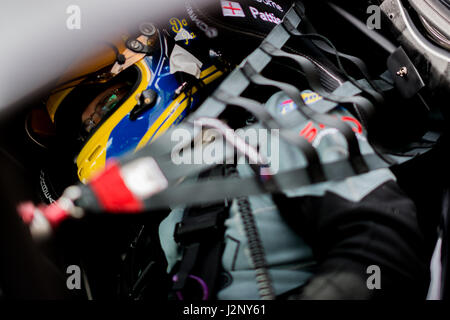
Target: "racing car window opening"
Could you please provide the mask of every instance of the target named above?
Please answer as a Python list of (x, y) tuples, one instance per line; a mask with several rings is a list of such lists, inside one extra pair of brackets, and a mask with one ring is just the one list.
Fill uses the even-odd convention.
[(102, 84), (95, 84), (83, 86), (74, 89), (64, 100), (58, 109), (55, 114), (55, 122), (57, 133), (59, 134), (67, 148), (70, 148), (73, 155), (77, 154), (88, 140), (105, 121), (127, 100), (135, 93), (141, 81), (142, 76), (138, 67), (131, 66), (114, 78), (106, 83)]
[(122, 83), (108, 89), (98, 95), (87, 107), (85, 111), (83, 112), (82, 117), (83, 128), (87, 133), (91, 132), (106, 115), (113, 110), (126, 94), (128, 90), (128, 86), (126, 83)]
[[(80, 119), (81, 123), (79, 130), (80, 134), (79, 139), (83, 142), (79, 149), (83, 147), (85, 142), (89, 140), (89, 139), (102, 124), (127, 100), (135, 93), (141, 81), (142, 77), (141, 73), (138, 67), (134, 65), (127, 69), (117, 76), (114, 82), (110, 84), (110, 89), (114, 88), (114, 84), (126, 82), (127, 86), (123, 88), (124, 93), (122, 97), (117, 100), (111, 100), (110, 103), (116, 101), (115, 105), (111, 105), (104, 110), (104, 114), (95, 125), (89, 131), (85, 130), (83, 123), (83, 118)], [(100, 95), (100, 99), (105, 99), (105, 104), (111, 96), (108, 97), (107, 92), (105, 96)], [(85, 112), (88, 108), (86, 106)], [(101, 102), (98, 104), (101, 105)], [(120, 89), (118, 93), (120, 93)]]

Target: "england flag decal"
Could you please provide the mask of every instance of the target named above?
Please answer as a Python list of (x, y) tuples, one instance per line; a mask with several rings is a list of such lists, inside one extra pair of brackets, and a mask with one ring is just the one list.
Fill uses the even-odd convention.
[(222, 9), (224, 17), (225, 16), (241, 17), (245, 17), (245, 13), (243, 11), (241, 6), (238, 2), (228, 1), (221, 1)]

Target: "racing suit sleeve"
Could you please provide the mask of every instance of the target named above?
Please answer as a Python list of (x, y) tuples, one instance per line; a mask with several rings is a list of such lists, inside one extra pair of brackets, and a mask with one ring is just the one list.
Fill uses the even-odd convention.
[(290, 295), (289, 299), (424, 299), (428, 287), (429, 277), (424, 242), (417, 223), (415, 206), (411, 200), (405, 196), (394, 181), (387, 181), (358, 202), (349, 201), (331, 192), (327, 192), (323, 197), (305, 197), (294, 199), (284, 199), (288, 202), (295, 201), (295, 205), (301, 210), (302, 214), (286, 216), (312, 247), (315, 256), (318, 262), (318, 269), (313, 278), (297, 293)]

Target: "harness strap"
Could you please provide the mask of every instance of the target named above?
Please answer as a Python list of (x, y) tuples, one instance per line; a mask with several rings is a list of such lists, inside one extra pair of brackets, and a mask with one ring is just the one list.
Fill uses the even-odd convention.
[[(307, 118), (312, 120), (318, 123), (326, 125), (330, 127), (338, 129), (341, 134), (343, 135), (347, 142), (349, 153), (349, 159), (351, 162), (353, 167), (357, 173), (363, 173), (368, 171), (367, 167), (362, 158), (361, 155), (357, 138), (350, 126), (338, 120), (331, 116), (319, 113), (317, 113), (305, 105), (304, 101), (301, 99), (301, 95), (298, 92), (297, 88), (289, 84), (268, 79), (258, 74), (252, 66), (250, 61), (247, 61), (242, 68), (245, 75), (256, 84), (260, 85), (273, 86), (278, 88), (286, 94), (299, 106), (297, 110)], [(304, 70), (307, 75), (315, 73), (315, 70), (308, 69), (310, 70)]]
[[(183, 249), (183, 258), (179, 266), (178, 270), (173, 278), (174, 282), (172, 290), (176, 292), (179, 298), (183, 296), (181, 292), (189, 289), (187, 281), (190, 277), (202, 283), (201, 284), (202, 291), (201, 299), (206, 300), (210, 298), (212, 294), (215, 294), (221, 267), (221, 258), (223, 253), (225, 228), (224, 223), (229, 214), (229, 208), (226, 202), (223, 201), (216, 204), (205, 204), (198, 206), (186, 208), (181, 222), (176, 225), (174, 236), (175, 240)], [(208, 176), (223, 175), (223, 167), (217, 167), (207, 173)], [(194, 292), (190, 292), (190, 300), (196, 296)]]
[(321, 182), (325, 180), (324, 174), (321, 168), (319, 156), (315, 148), (304, 139), (298, 136), (298, 134), (282, 126), (269, 112), (265, 110), (264, 106), (258, 102), (247, 98), (232, 96), (221, 90), (217, 90), (213, 96), (213, 97), (222, 102), (231, 105), (238, 106), (252, 113), (264, 125), (269, 129), (280, 129), (280, 135), (284, 140), (293, 145), (298, 147), (303, 153), (308, 164), (307, 168), (309, 176), (313, 182)]
[[(302, 27), (308, 32), (307, 34), (301, 33), (298, 29), (293, 27), (287, 19), (282, 22), (282, 26), (290, 33), (294, 36), (298, 37), (311, 38), (313, 43), (320, 49), (328, 54), (335, 55), (339, 68), (347, 78), (349, 78), (354, 85), (364, 92), (368, 93), (371, 96), (376, 99), (377, 103), (384, 103), (384, 98), (382, 92), (374, 82), (372, 81), (367, 68), (364, 62), (360, 58), (340, 52), (339, 52), (329, 40), (323, 36), (319, 34), (307, 18), (304, 9), (296, 10), (297, 13), (301, 12), (300, 16), (302, 20)], [(355, 79), (349, 76), (343, 67), (340, 58), (344, 58), (354, 64), (360, 71), (363, 76), (375, 91), (368, 88), (364, 88), (359, 86)]]
[[(271, 193), (276, 191), (282, 193), (286, 190), (299, 188), (314, 184), (310, 179), (307, 169), (304, 167), (283, 172), (272, 176), (277, 182), (277, 190), (270, 190), (261, 186), (261, 179), (253, 177), (212, 179), (208, 181), (200, 180), (194, 184), (183, 184), (171, 187), (157, 194), (150, 198), (144, 200), (146, 210), (156, 210), (179, 205), (195, 205), (205, 203), (207, 200), (209, 203), (220, 202), (224, 199), (230, 199), (242, 196), (251, 196)], [(339, 181), (356, 175), (347, 158), (333, 162), (327, 163), (322, 165), (327, 181)], [(370, 171), (382, 168), (388, 168), (389, 164), (382, 160), (375, 154), (369, 154), (363, 156), (366, 163)]]

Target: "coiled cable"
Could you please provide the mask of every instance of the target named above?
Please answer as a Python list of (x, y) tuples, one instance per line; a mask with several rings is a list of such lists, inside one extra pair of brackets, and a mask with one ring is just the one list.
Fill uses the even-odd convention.
[[(253, 265), (254, 265), (257, 285), (259, 294), (262, 300), (274, 300), (276, 296), (275, 293), (267, 266), (267, 263), (263, 245), (259, 234), (248, 197), (239, 197), (236, 199), (241, 219), (243, 224)], [(238, 175), (236, 167), (230, 167), (231, 176), (236, 176)]]

